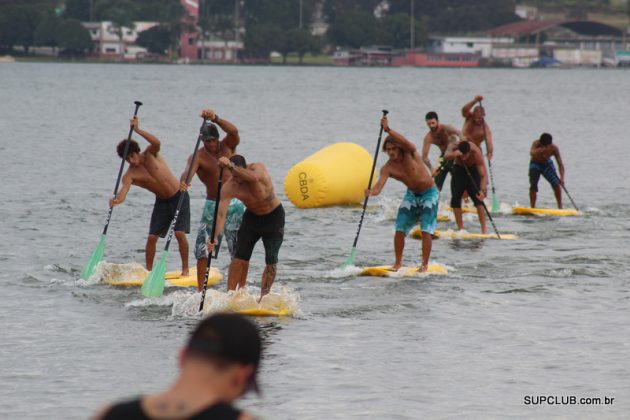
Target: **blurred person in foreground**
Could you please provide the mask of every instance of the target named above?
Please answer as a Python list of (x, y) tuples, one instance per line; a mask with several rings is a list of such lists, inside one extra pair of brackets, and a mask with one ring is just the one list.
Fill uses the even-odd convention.
[(174, 384), (164, 392), (145, 396), (108, 406), (95, 416), (94, 420), (179, 419), (214, 420), (254, 420), (251, 415), (235, 408), (232, 403), (251, 389), (259, 393), (256, 377), (261, 355), (261, 341), (257, 326), (239, 314), (214, 314), (200, 322), (192, 333), (186, 345), (179, 353), (180, 373)]

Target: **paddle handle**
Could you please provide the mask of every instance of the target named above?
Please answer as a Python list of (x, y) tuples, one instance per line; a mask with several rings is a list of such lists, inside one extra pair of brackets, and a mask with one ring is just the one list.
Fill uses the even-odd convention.
[[(222, 186), (223, 174), (224, 169), (222, 166), (219, 173), (217, 193), (217, 199), (215, 205), (210, 241), (214, 241), (214, 236), (215, 236), (220, 199)], [(199, 311), (202, 311), (204, 305), (208, 279), (211, 268), (212, 252), (208, 252), (208, 260), (204, 276), (204, 283), (200, 302)]]
[[(133, 131), (133, 126), (130, 125), (128, 136), (125, 145), (118, 174), (113, 193), (112, 198), (116, 198), (124, 167), (129, 148), (131, 138)], [(107, 215), (103, 231), (103, 235), (106, 235), (113, 210), (113, 206), (111, 206)], [(143, 105), (141, 101), (134, 101), (135, 107), (133, 116), (136, 117), (138, 113), (139, 107)]]
[[(371, 188), (372, 183), (375, 170), (382, 137), (383, 130), (383, 126), (381, 124), (378, 139), (374, 155), (373, 164), (370, 173), (369, 180), (367, 188)], [(358, 225), (357, 232), (353, 244), (353, 248), (356, 248), (358, 241), (359, 236), (364, 218), (365, 213), (369, 196), (366, 196), (364, 200), (361, 217)], [(382, 110), (382, 117), (386, 117), (389, 112), (388, 110)]]

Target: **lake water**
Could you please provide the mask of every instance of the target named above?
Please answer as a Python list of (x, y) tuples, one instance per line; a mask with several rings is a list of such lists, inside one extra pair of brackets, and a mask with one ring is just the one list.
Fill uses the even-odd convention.
[[(265, 349), (260, 378), (263, 395), (245, 397), (238, 405), (266, 419), (573, 418), (627, 418), (630, 407), (630, 303), (628, 158), (630, 154), (628, 103), (630, 72), (618, 70), (558, 70), (260, 67), (2, 63), (0, 67), (0, 147), (3, 201), (0, 207), (1, 308), (3, 332), (0, 341), (0, 417), (10, 419), (86, 418), (107, 402), (168, 387), (177, 372), (177, 352), (199, 317), (177, 309), (193, 295), (193, 291), (168, 289), (161, 299), (144, 299), (137, 289), (119, 289), (78, 280), (80, 269), (97, 244), (120, 162), (114, 146), (126, 136), (134, 99), (145, 102), (139, 113), (141, 126), (163, 140), (163, 154), (178, 176), (195, 144), (202, 107), (211, 107), (240, 128), (242, 155), (267, 165), (288, 216), (275, 287), (300, 298), (298, 315), (282, 319), (256, 319), (264, 334)], [(518, 234), (519, 241), (434, 241), (432, 259), (449, 267), (449, 275), (407, 280), (344, 276), (335, 271), (349, 255), (362, 207), (299, 210), (284, 197), (283, 179), (291, 166), (328, 144), (352, 140), (374, 153), (381, 108), (389, 109), (391, 126), (419, 144), (426, 131), (424, 113), (435, 109), (443, 122), (461, 127), (460, 108), (477, 94), (482, 94), (495, 141), (493, 172), (497, 194), (505, 211), (493, 217), (500, 232)], [(528, 206), (528, 152), (532, 141), (544, 131), (552, 133), (566, 164), (566, 187), (585, 215), (571, 218), (516, 217), (509, 214), (509, 206)], [(150, 193), (134, 187), (123, 205), (115, 209), (108, 233), (105, 260), (118, 263), (144, 262), (144, 246), (153, 199)], [(356, 265), (377, 265), (393, 263), (393, 223), (404, 188), (391, 179), (382, 196), (371, 199), (358, 243)], [(541, 395), (559, 398), (614, 398), (613, 404), (526, 404), (526, 396), (536, 402)], [(204, 191), (197, 179), (190, 193), (193, 226), (201, 215)], [(261, 245), (253, 256), (249, 283), (258, 288), (263, 265)], [(555, 204), (549, 185), (541, 179), (538, 205), (553, 208)], [(419, 242), (409, 239), (405, 253), (408, 264), (419, 262)], [(169, 269), (178, 268), (177, 243), (172, 242)], [(465, 218), (468, 231), (479, 231), (475, 218)], [(224, 254), (217, 265), (225, 273), (228, 262)], [(453, 222), (439, 224), (440, 229), (455, 228)], [(443, 202), (451, 195), (445, 186)], [(224, 291), (225, 282), (213, 287)]]

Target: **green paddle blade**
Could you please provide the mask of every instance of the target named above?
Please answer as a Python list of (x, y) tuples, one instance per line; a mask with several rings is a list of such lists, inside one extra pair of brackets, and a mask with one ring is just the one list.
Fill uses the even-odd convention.
[(101, 261), (104, 254), (106, 238), (106, 235), (103, 234), (97, 247), (93, 252), (83, 268), (81, 272), (80, 279), (88, 280), (93, 273), (95, 268), (97, 264)]
[(342, 264), (342, 268), (346, 268), (354, 264), (354, 259), (356, 252), (356, 247), (353, 247), (351, 251), (350, 255), (343, 265)]
[(492, 210), (491, 208), (492, 213), (497, 213), (500, 209), (500, 204), (497, 197), (493, 193), (492, 200)]
[(165, 278), (166, 260), (168, 255), (168, 251), (164, 251), (158, 264), (152, 270), (144, 281), (141, 290), (142, 295), (146, 297), (160, 297), (163, 293), (165, 282)]

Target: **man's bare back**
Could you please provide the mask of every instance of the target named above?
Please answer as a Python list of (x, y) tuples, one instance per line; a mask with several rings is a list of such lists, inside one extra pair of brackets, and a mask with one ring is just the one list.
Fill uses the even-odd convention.
[(130, 166), (125, 176), (129, 176), (131, 180), (131, 184), (147, 189), (161, 199), (167, 199), (175, 195), (179, 189), (179, 183), (171, 171), (164, 159), (158, 154), (157, 156), (145, 150), (141, 155), (143, 156), (142, 163), (134, 167)]
[[(236, 180), (234, 176), (223, 186), (222, 196), (227, 196), (241, 200), (245, 205), (248, 210), (257, 215), (261, 215), (268, 214), (281, 204), (274, 191), (272, 180), (264, 165), (260, 163), (247, 164), (247, 168), (234, 167), (232, 170), (237, 173)], [(247, 177), (256, 177), (248, 182), (241, 179), (251, 179)]]

